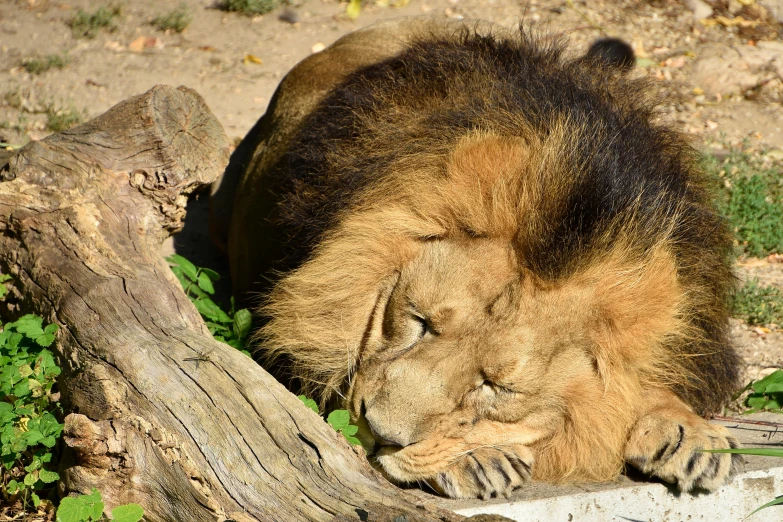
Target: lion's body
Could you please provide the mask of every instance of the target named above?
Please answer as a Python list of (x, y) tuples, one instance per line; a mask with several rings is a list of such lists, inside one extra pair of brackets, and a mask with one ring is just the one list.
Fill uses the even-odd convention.
[[(727, 296), (732, 280), (728, 261), (729, 233), (711, 207), (692, 151), (678, 134), (657, 122), (644, 86), (591, 59), (565, 60), (559, 46), (487, 27), (468, 29), (424, 18), (377, 26), (350, 36), (301, 64), (284, 80), (269, 110), (233, 164), (237, 191), (228, 245), (236, 291), (262, 291), (260, 349), (269, 362), (281, 356), (291, 376), (324, 401), (341, 392), (366, 435), (382, 445), (377, 458), (387, 475), (399, 481), (427, 480), (451, 496), (487, 495), (515, 487), (530, 474), (544, 480), (612, 478), (626, 461), (685, 487), (712, 487), (727, 476), (731, 461), (676, 453), (681, 447), (727, 447), (727, 438), (690, 412), (709, 413), (720, 407), (737, 385), (737, 359), (726, 338)], [(672, 429), (679, 442), (660, 448)], [(649, 433), (659, 434), (647, 449)]]

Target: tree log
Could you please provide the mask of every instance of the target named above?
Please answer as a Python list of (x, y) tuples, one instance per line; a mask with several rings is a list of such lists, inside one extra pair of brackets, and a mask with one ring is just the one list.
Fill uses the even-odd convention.
[(457, 520), (463, 518), (440, 509), (389, 484), (346, 441), (261, 368), (238, 351), (213, 339), (161, 256), (159, 247), (167, 235), (181, 228), (187, 194), (217, 178), (228, 161), (227, 136), (200, 96), (190, 89), (160, 86), (118, 105), (88, 123), (23, 147), (0, 168), (0, 271), (14, 275), (13, 295), (31, 304), (33, 310), (61, 326), (57, 347), (63, 372), (59, 383), (66, 411), (64, 438), (68, 456), (61, 466), (62, 494), (100, 489), (108, 509), (121, 503), (136, 502), (144, 506), (147, 521), (279, 521), (348, 519), (379, 520)]

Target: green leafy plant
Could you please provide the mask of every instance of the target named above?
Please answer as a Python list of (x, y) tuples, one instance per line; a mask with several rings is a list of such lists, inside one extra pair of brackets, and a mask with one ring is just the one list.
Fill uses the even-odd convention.
[(93, 488), (91, 494), (72, 497), (66, 497), (62, 499), (56, 513), (56, 518), (57, 522), (94, 522), (107, 520), (111, 520), (115, 522), (137, 522), (142, 519), (144, 511), (140, 505), (132, 503), (115, 507), (112, 511), (112, 517), (107, 519), (103, 516), (104, 504), (99, 491)]
[(178, 33), (183, 32), (192, 21), (192, 16), (186, 3), (182, 3), (176, 8), (165, 15), (161, 15), (152, 20), (152, 25), (162, 31), (172, 31)]
[(52, 465), (53, 449), (64, 428), (55, 415), (60, 409), (59, 403), (52, 398), (52, 389), (60, 372), (52, 353), (47, 349), (54, 341), (58, 327), (55, 323), (44, 326), (42, 318), (32, 315), (25, 315), (16, 321), (3, 325), (0, 334), (0, 457), (2, 461), (1, 476), (2, 493), (4, 497), (17, 496), (26, 504), (30, 501), (36, 507), (41, 503), (37, 492), (46, 488), (60, 478), (57, 473), (48, 469)]
[(218, 340), (224, 342), (250, 356), (249, 352), (243, 348), (251, 328), (252, 320), (250, 312), (246, 309), (235, 310), (233, 298), (231, 302), (231, 307), (228, 312), (224, 311), (209, 297), (214, 294), (214, 283), (220, 279), (219, 274), (207, 268), (199, 268), (182, 256), (174, 254), (166, 259), (169, 263), (173, 272), (180, 282), (184, 290), (204, 319), (210, 332)]
[[(361, 442), (355, 436), (358, 430), (358, 426), (350, 424), (350, 415), (348, 411), (344, 409), (340, 409), (331, 411), (325, 420), (334, 430), (343, 435), (350, 444), (355, 445), (361, 445)], [(320, 413), (318, 406), (314, 400), (303, 395), (296, 396), (309, 408), (319, 415)]]
[(747, 281), (736, 290), (731, 298), (730, 304), (733, 315), (744, 320), (749, 324), (754, 325), (783, 324), (783, 291), (773, 286), (763, 286), (754, 278)]
[(739, 253), (759, 257), (775, 252), (783, 252), (783, 183), (779, 170), (762, 164), (759, 157), (745, 153), (734, 151), (722, 162), (713, 157), (705, 157), (704, 164), (706, 171), (711, 175), (717, 210), (726, 216), (736, 237)]
[(361, 445), (361, 442), (355, 436), (358, 430), (358, 426), (350, 424), (350, 415), (348, 411), (343, 409), (340, 409), (330, 412), (327, 418), (327, 423), (334, 428), (337, 432), (342, 434), (348, 441), (350, 443), (354, 445)]
[(74, 38), (86, 38), (90, 39), (95, 38), (101, 29), (112, 31), (116, 30), (115, 20), (121, 13), (121, 9), (118, 5), (100, 6), (94, 13), (89, 13), (80, 9), (70, 23)]
[(282, 4), (281, 0), (222, 0), (218, 5), (221, 10), (232, 12), (236, 12), (251, 16), (264, 14), (272, 10)]
[(783, 412), (783, 370), (778, 370), (765, 377), (757, 381), (750, 383), (743, 391), (752, 390), (745, 400), (745, 405), (751, 409), (743, 413), (754, 413), (760, 411), (764, 411)]
[(28, 72), (32, 74), (41, 74), (53, 69), (62, 69), (69, 63), (70, 59), (66, 54), (51, 54), (41, 58), (29, 58), (22, 61), (22, 67)]
[[(230, 312), (225, 312), (209, 297), (214, 294), (214, 284), (221, 276), (208, 268), (199, 268), (182, 256), (175, 254), (165, 258), (184, 290), (204, 319), (214, 338), (240, 350), (249, 356), (251, 355), (244, 348), (251, 326), (252, 318), (248, 309), (234, 310), (233, 298)], [(326, 422), (339, 432), (352, 444), (361, 445), (360, 441), (355, 436), (359, 427), (350, 424), (350, 413), (346, 410), (333, 410), (327, 417)], [(297, 396), (305, 405), (316, 413), (320, 414), (317, 402), (303, 395)], [(191, 359), (198, 362), (210, 360), (207, 353)]]

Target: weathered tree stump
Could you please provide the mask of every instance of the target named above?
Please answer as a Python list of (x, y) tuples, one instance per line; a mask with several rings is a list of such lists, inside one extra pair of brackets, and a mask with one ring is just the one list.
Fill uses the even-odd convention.
[(139, 502), (148, 521), (278, 521), (346, 519), (389, 520), (404, 514), (408, 520), (454, 520), (462, 518), (426, 504), (387, 483), (337, 434), (274, 379), (240, 352), (214, 340), (159, 253), (162, 240), (180, 228), (188, 193), (216, 179), (228, 161), (227, 137), (201, 97), (190, 89), (160, 86), (118, 105), (91, 122), (26, 146), (0, 166), (0, 269), (16, 276), (12, 293), (32, 304), (36, 311), (61, 326), (58, 346), (63, 372), (60, 385), (68, 412), (64, 440), (70, 456), (61, 469), (63, 493), (87, 492), (94, 486), (102, 492), (108, 509), (120, 503)]

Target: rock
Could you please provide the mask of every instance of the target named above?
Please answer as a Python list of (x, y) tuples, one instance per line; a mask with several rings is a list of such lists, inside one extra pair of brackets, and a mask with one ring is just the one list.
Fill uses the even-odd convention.
[(773, 19), (779, 23), (783, 23), (783, 0), (760, 0), (758, 3), (765, 7), (769, 14)]
[(700, 53), (693, 66), (692, 82), (695, 87), (702, 89), (708, 97), (744, 94), (749, 90), (766, 84), (773, 80), (783, 80), (783, 42), (758, 42), (757, 46), (741, 45), (728, 48), (718, 45), (710, 46)]
[(685, 0), (686, 5), (693, 13), (694, 18), (698, 20), (710, 17), (713, 13), (713, 8), (703, 0)]

